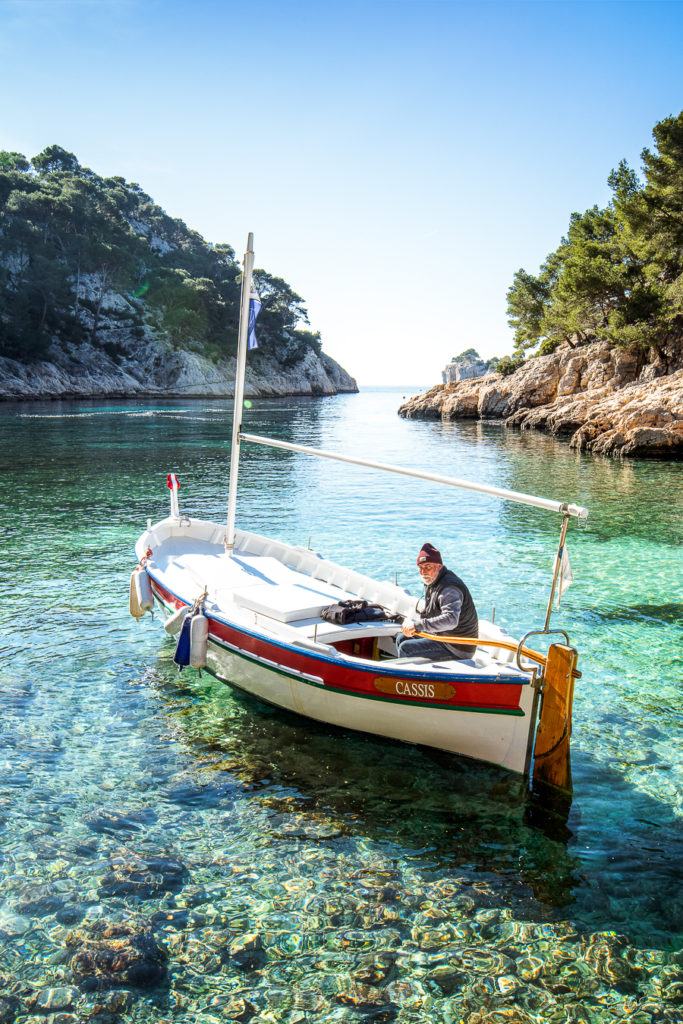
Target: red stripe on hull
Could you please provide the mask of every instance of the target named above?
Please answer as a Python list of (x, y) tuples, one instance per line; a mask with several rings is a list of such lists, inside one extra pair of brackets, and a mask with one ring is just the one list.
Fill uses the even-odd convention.
[[(274, 643), (208, 616), (209, 620), (209, 639), (218, 640), (256, 659), (273, 663), (281, 670), (295, 675), (308, 674), (322, 679), (325, 685), (352, 695), (376, 697), (391, 692), (392, 698), (408, 705), (426, 706), (452, 704), (462, 708), (469, 706), (479, 709), (489, 708), (493, 711), (519, 711), (522, 684), (487, 682), (455, 678), (445, 672), (441, 678), (417, 671), (393, 670), (390, 661), (377, 662), (375, 667), (365, 669), (309, 654), (285, 643)], [(177, 609), (185, 604), (152, 579), (154, 590), (165, 603)], [(453, 693), (446, 697), (442, 690), (432, 698), (425, 690), (418, 689), (422, 684), (449, 685)], [(386, 688), (393, 683), (397, 684), (393, 691)]]

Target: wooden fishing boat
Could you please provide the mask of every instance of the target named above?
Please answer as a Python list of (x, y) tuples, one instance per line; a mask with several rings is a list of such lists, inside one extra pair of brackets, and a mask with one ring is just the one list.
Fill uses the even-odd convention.
[[(572, 698), (577, 656), (564, 631), (549, 630), (549, 620), (554, 596), (561, 583), (566, 529), (571, 516), (583, 521), (588, 513), (581, 507), (488, 486), (350, 457), (242, 432), (241, 425), (253, 257), (251, 234), (245, 255), (227, 525), (180, 515), (177, 479), (170, 473), (171, 515), (144, 530), (136, 545), (138, 565), (131, 578), (131, 612), (138, 618), (157, 603), (165, 611), (167, 632), (180, 631), (176, 661), (206, 668), (224, 682), (276, 706), (328, 724), (445, 750), (524, 773), (534, 764), (534, 776), (564, 788), (569, 788), (569, 742)], [(395, 584), (379, 581), (332, 562), (311, 550), (234, 528), (240, 444), (246, 442), (352, 463), (486, 493), (560, 513), (562, 524), (545, 624), (517, 641), (492, 622), (481, 621), (476, 654), (468, 661), (397, 657), (395, 638), (402, 618), (418, 618), (418, 600)], [(382, 618), (367, 621), (331, 622), (322, 614), (328, 607), (350, 599), (380, 606)], [(533, 635), (549, 640), (560, 637), (543, 656), (527, 646)]]

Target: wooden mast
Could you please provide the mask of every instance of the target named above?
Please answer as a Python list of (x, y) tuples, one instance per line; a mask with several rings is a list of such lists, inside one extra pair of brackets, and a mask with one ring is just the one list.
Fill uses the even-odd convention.
[(247, 246), (244, 258), (241, 294), (234, 404), (231, 454), (225, 546), (227, 552), (232, 556), (235, 540), (235, 520), (240, 450), (242, 410), (246, 369), (246, 359), (252, 274), (254, 261), (253, 242), (253, 233), (249, 232)]

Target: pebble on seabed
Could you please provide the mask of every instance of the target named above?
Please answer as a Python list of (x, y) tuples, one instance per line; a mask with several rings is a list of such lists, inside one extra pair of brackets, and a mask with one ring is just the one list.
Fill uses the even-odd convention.
[(39, 1011), (58, 1010), (65, 1010), (70, 1008), (74, 1003), (78, 1001), (81, 995), (80, 991), (77, 988), (69, 987), (41, 989), (35, 997), (34, 1007)]

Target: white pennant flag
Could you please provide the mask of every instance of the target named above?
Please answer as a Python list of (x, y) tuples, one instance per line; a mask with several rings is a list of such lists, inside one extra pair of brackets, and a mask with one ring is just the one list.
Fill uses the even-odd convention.
[(563, 545), (560, 561), (560, 568), (557, 589), (557, 598), (556, 607), (559, 609), (562, 594), (566, 591), (573, 581), (573, 576), (567, 546)]

